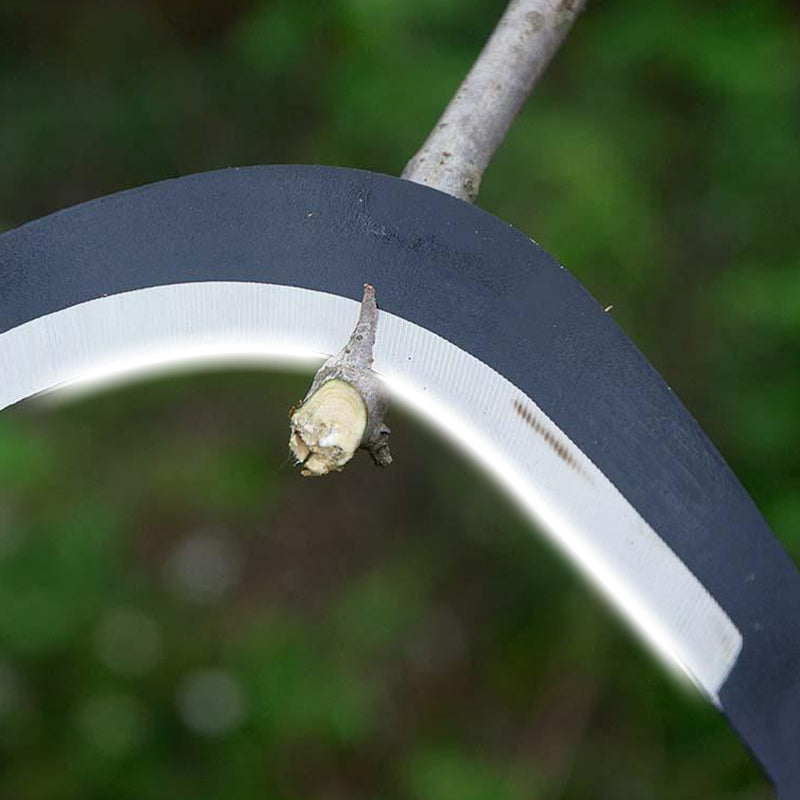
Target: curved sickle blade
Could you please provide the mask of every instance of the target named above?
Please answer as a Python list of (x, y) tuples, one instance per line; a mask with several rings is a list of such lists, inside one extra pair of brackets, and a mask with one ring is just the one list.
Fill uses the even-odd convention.
[(800, 762), (795, 753), (800, 736), (800, 577), (747, 494), (690, 415), (628, 339), (568, 272), (528, 238), (482, 211), (440, 193), (400, 180), (358, 171), (313, 167), (260, 167), (203, 174), (119, 194), (61, 212), (0, 236), (0, 407), (97, 371), (193, 354), (335, 352), (352, 327), (363, 282), (378, 286), (382, 312), (375, 367), (399, 392), (478, 456), (601, 586), (646, 637), (683, 667), (728, 717), (787, 797), (800, 791)]

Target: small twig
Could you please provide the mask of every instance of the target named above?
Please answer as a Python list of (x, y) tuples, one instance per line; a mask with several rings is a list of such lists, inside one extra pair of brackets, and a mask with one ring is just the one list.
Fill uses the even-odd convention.
[(378, 319), (378, 313), (374, 288), (366, 284), (358, 322), (346, 346), (335, 356), (327, 360), (316, 374), (308, 393), (300, 406), (290, 412), (290, 447), (305, 476), (318, 476), (342, 469), (359, 447), (366, 449), (378, 466), (388, 466), (392, 460), (388, 445), (389, 429), (385, 422), (388, 399), (375, 373), (371, 371)]
[(469, 202), (476, 200), (482, 176), (536, 82), (565, 37), (572, 24), (585, 5), (586, 0), (512, 0), (481, 53), (421, 149), (406, 166), (402, 177), (437, 189)]

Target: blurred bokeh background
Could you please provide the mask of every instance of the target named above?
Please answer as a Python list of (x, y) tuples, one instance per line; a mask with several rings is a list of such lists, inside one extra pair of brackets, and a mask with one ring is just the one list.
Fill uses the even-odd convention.
[[(755, 800), (772, 796), (765, 778), (717, 712), (669, 676), (484, 476), (398, 408), (393, 415), (395, 466), (381, 473), (361, 457), (342, 474), (320, 482), (302, 481), (287, 461), (283, 410), (303, 395), (309, 375), (229, 369), (150, 380), (59, 405), (29, 403), (0, 415), (0, 796), (3, 800), (273, 798), (468, 800), (689, 798)], [(560, 258), (614, 315), (701, 421), (796, 559), (800, 558), (800, 131), (797, 18), (789, 1), (596, 0), (577, 25), (487, 174), (478, 204), (518, 226)], [(289, 162), (329, 163), (398, 174), (428, 132), (504, 7), (502, 0), (1, 0), (0, 16), (0, 224), (3, 229), (95, 196), (166, 178), (231, 165)]]

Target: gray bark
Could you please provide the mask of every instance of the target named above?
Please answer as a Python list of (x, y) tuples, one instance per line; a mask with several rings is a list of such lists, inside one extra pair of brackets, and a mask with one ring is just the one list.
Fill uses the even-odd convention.
[(585, 4), (587, 0), (512, 0), (481, 53), (421, 149), (406, 166), (402, 177), (437, 189), (469, 202), (476, 200), (483, 174), (529, 94)]

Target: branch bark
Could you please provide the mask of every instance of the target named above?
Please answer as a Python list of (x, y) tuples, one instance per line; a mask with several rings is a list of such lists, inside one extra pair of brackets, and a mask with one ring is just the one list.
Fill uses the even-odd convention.
[(511, 0), (509, 6), (471, 69), (421, 149), (406, 166), (401, 177), (437, 189), (469, 202), (476, 200), (483, 174), (529, 94), (585, 5), (586, 0)]

